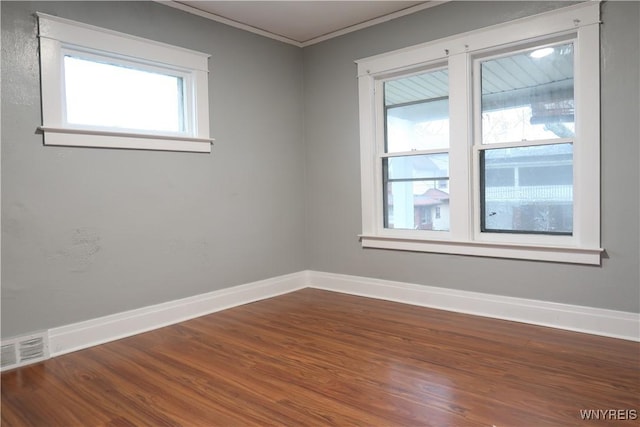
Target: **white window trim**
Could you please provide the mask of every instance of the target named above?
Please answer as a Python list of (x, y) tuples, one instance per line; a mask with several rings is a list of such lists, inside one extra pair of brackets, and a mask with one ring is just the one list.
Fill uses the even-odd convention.
[[(200, 152), (211, 152), (212, 139), (209, 135), (208, 54), (166, 44), (49, 15), (38, 12), (40, 48), (42, 112), (42, 124), (39, 128), (44, 134), (44, 145), (51, 145)], [(65, 53), (68, 49), (87, 52), (91, 54), (130, 61), (148, 66), (177, 71), (188, 80), (187, 130), (183, 133), (164, 133), (96, 128), (88, 126), (79, 126), (66, 123), (64, 108), (63, 62)]]
[[(363, 247), (507, 258), (599, 265), (601, 261), (600, 234), (600, 105), (599, 46), (600, 2), (587, 2), (525, 18), (363, 59), (357, 61), (359, 89), (362, 208), (362, 233), (360, 237)], [(477, 157), (479, 150), (498, 147), (494, 145), (480, 146), (474, 143), (474, 111), (471, 79), (474, 56), (503, 47), (569, 35), (576, 40), (575, 65), (575, 102), (579, 117), (576, 121), (576, 138), (580, 144), (574, 144), (574, 227), (572, 236), (545, 236), (480, 232), (478, 190), (479, 174)], [(450, 194), (451, 232), (413, 230), (384, 229), (383, 222), (381, 158), (384, 154), (379, 121), (380, 81), (396, 74), (443, 62), (448, 63), (450, 88), (450, 120), (457, 124), (450, 127)]]

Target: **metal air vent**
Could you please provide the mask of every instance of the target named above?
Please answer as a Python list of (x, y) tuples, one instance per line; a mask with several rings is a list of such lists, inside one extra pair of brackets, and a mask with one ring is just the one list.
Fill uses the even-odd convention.
[(48, 335), (45, 332), (4, 340), (1, 346), (1, 371), (11, 369), (44, 360), (49, 357), (48, 350)]

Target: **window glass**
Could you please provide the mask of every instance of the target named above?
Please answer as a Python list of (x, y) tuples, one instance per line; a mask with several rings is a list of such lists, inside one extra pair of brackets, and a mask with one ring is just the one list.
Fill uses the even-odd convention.
[(449, 147), (449, 122), (448, 73), (446, 69), (433, 71), (387, 81), (384, 84), (385, 125), (386, 125), (385, 151), (389, 153), (417, 150), (437, 149)]
[(449, 195), (448, 191), (449, 167), (449, 154), (438, 154), (392, 157), (383, 159), (383, 171), (386, 191), (385, 195), (385, 212), (384, 219), (386, 228), (449, 231)]
[(575, 133), (574, 100), (574, 50), (572, 42), (551, 46), (546, 46), (482, 61), (480, 65), (481, 77), (482, 143), (486, 144), (508, 142), (541, 140), (561, 138), (572, 138)]
[(444, 153), (442, 154), (436, 154), (392, 157), (385, 159), (387, 167), (389, 180), (412, 179), (412, 180), (429, 178), (430, 179), (443, 177), (448, 178), (448, 154)]
[(482, 231), (521, 233), (572, 234), (573, 228), (573, 145), (568, 143), (514, 148), (488, 149), (481, 151), (481, 191)]
[(184, 79), (181, 77), (97, 61), (66, 55), (64, 59), (64, 74), (66, 110), (66, 120), (68, 124), (111, 128), (179, 133), (186, 131), (184, 120)]
[(512, 167), (492, 167), (494, 168), (484, 169), (484, 185), (487, 187), (504, 187), (511, 186), (515, 185), (515, 169)]

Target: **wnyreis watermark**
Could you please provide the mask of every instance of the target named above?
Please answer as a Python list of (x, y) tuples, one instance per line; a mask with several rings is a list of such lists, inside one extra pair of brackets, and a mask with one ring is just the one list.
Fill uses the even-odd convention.
[(580, 412), (580, 416), (582, 420), (634, 420), (638, 419), (638, 409), (581, 409)]

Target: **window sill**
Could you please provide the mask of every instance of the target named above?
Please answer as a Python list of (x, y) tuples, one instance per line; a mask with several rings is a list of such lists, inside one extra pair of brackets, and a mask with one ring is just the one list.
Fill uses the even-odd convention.
[(370, 235), (359, 235), (362, 247), (421, 252), (489, 257), (498, 258), (519, 259), (578, 264), (601, 265), (602, 248), (588, 248), (528, 245), (464, 241), (441, 241)]
[(166, 135), (109, 131), (41, 126), (39, 130), (44, 133), (44, 144), (56, 146), (71, 146), (128, 149), (156, 150), (165, 151), (199, 152), (210, 153), (213, 139), (207, 138), (197, 138), (178, 135)]

